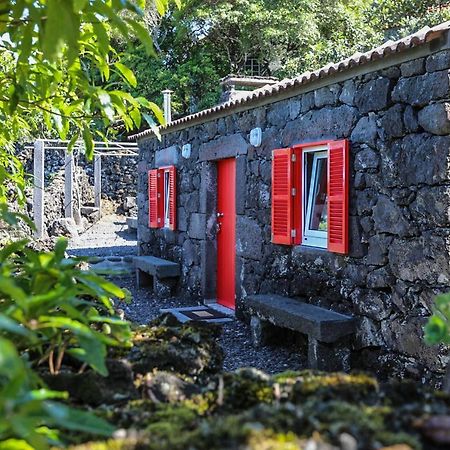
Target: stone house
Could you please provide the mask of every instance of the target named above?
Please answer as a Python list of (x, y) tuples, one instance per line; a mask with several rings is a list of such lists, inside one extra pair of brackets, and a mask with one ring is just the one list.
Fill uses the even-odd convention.
[(248, 95), (174, 121), (161, 128), (161, 141), (149, 130), (135, 135), (141, 151), (138, 166), (138, 237), (140, 254), (156, 256), (182, 264), (178, 294), (235, 308), (238, 317), (246, 318), (246, 299), (249, 295), (274, 293), (352, 315), (359, 321), (352, 345), (351, 366), (427, 379), (440, 373), (448, 358), (448, 350), (427, 347), (423, 342), (423, 326), (430, 313), (435, 295), (450, 290), (449, 242), (450, 228), (450, 123), (449, 119), (450, 27), (449, 21), (370, 51), (278, 83), (256, 89)]

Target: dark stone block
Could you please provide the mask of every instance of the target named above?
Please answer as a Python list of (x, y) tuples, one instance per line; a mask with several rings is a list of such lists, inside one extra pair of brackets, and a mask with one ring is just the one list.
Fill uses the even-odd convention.
[(356, 92), (355, 101), (356, 106), (359, 108), (360, 112), (364, 114), (373, 111), (381, 110), (387, 107), (389, 103), (389, 96), (391, 83), (388, 78), (378, 78), (368, 82)]
[(215, 212), (216, 208), (217, 198), (217, 167), (215, 163), (209, 162), (204, 162), (201, 168), (200, 195), (199, 193), (200, 212), (204, 214), (210, 212)]
[(315, 98), (314, 91), (312, 91), (306, 93), (302, 95), (301, 100), (301, 112), (304, 113), (309, 111), (314, 108), (315, 101), (314, 96)]
[(419, 127), (418, 122), (417, 115), (414, 110), (409, 104), (405, 109), (403, 119), (406, 132), (410, 133), (415, 132), (417, 131)]
[(299, 116), (301, 108), (301, 101), (299, 100), (294, 100), (292, 99), (289, 103), (289, 116), (290, 120), (294, 120), (295, 119)]
[(426, 70), (429, 72), (433, 72), (448, 69), (450, 68), (450, 50), (447, 49), (429, 56), (426, 61)]
[(375, 231), (380, 232), (385, 232), (397, 235), (403, 237), (411, 234), (412, 230), (411, 224), (405, 217), (400, 207), (397, 206), (396, 203), (389, 199), (387, 196), (381, 195), (373, 209), (373, 217), (375, 224)]
[(236, 159), (236, 214), (241, 215), (245, 213), (246, 187), (247, 189), (247, 178), (245, 174), (246, 164), (246, 158), (243, 156), (238, 156)]
[(381, 289), (395, 285), (395, 279), (386, 267), (381, 267), (383, 268), (376, 269), (369, 273), (367, 277), (367, 287), (373, 289)]
[(344, 338), (332, 344), (327, 344), (310, 337), (308, 339), (308, 368), (316, 370), (335, 372), (348, 372), (350, 369), (350, 343), (349, 339)]
[(357, 123), (351, 135), (350, 139), (352, 143), (361, 143), (370, 145), (374, 146), (376, 141), (377, 135), (377, 129), (376, 118), (375, 114), (369, 114), (369, 116), (365, 116), (360, 119)]
[(269, 124), (273, 126), (280, 127), (284, 126), (288, 119), (289, 115), (289, 101), (281, 101), (271, 106), (267, 113), (267, 120)]
[(447, 166), (443, 162), (449, 157), (450, 141), (450, 136), (434, 136), (425, 133), (421, 134), (414, 134), (408, 135), (401, 140), (395, 141), (391, 145), (381, 148), (381, 172), (384, 185), (388, 187), (399, 186), (413, 186), (423, 184), (432, 185), (447, 181), (448, 177)]
[(237, 239), (236, 244), (236, 254), (239, 256), (256, 260), (260, 260), (262, 256), (262, 247), (263, 241), (261, 228), (257, 221), (247, 216), (238, 216), (236, 226), (236, 235)]
[(278, 129), (272, 127), (265, 130), (263, 130), (262, 141), (261, 146), (256, 149), (257, 155), (263, 158), (267, 159), (271, 159), (272, 155), (272, 151), (275, 149), (280, 148), (281, 144), (281, 135)]
[(426, 131), (436, 135), (446, 135), (450, 134), (450, 103), (436, 103), (424, 107), (418, 114), (418, 122), (422, 128)]
[(177, 282), (177, 280), (172, 278), (167, 278), (161, 279), (157, 277), (153, 277), (153, 292), (156, 297), (162, 299), (169, 298), (174, 295)]
[(179, 158), (179, 151), (177, 146), (173, 145), (173, 146), (159, 150), (155, 152), (155, 167), (162, 167), (172, 165), (177, 165)]
[(357, 88), (357, 87), (354, 80), (347, 80), (343, 85), (343, 86), (339, 99), (341, 102), (351, 106), (354, 106), (354, 100)]
[(299, 118), (288, 123), (282, 133), (282, 146), (284, 147), (299, 143), (327, 139), (339, 139), (349, 136), (357, 118), (357, 109), (346, 105), (338, 107), (328, 107), (308, 112)]
[(366, 263), (370, 265), (374, 265), (378, 266), (386, 264), (387, 260), (388, 248), (393, 239), (392, 237), (380, 234), (377, 234), (372, 237), (369, 240), (368, 254), (367, 256)]
[(277, 326), (286, 328), (300, 332), (320, 341), (330, 343), (355, 332), (355, 319), (351, 317), (332, 311), (296, 300), (276, 295), (256, 295), (247, 297), (246, 304), (253, 315), (257, 315), (261, 319), (266, 320)]
[(394, 240), (389, 249), (389, 261), (391, 270), (396, 277), (402, 280), (415, 283), (424, 282), (431, 284), (450, 284), (450, 266), (448, 262), (448, 256), (446, 238), (434, 235), (434, 232), (426, 232), (421, 237), (411, 240)]
[(381, 127), (384, 133), (384, 137), (390, 139), (396, 137), (400, 137), (405, 134), (403, 120), (403, 106), (398, 104), (388, 109), (381, 119)]
[(318, 89), (314, 91), (314, 101), (316, 108), (320, 108), (326, 105), (332, 105), (336, 104), (340, 93), (340, 86), (335, 84), (335, 85), (325, 87)]
[(205, 239), (206, 235), (206, 214), (194, 213), (190, 217), (190, 221), (188, 233), (189, 237), (196, 239)]
[(206, 241), (204, 240), (200, 242), (201, 276), (201, 288), (203, 299), (216, 299), (216, 284), (217, 262), (217, 250), (215, 241)]
[(404, 63), (400, 66), (401, 74), (404, 77), (408, 77), (416, 75), (421, 75), (425, 73), (425, 62), (424, 58), (420, 58)]
[(417, 191), (415, 199), (411, 204), (409, 209), (414, 220), (416, 221), (424, 227), (430, 229), (438, 227), (446, 227), (450, 226), (450, 188), (447, 186), (437, 186), (435, 187), (423, 187)]
[(365, 148), (358, 152), (355, 158), (355, 170), (377, 169), (379, 165), (379, 159), (380, 161), (379, 155), (375, 151), (370, 148)]
[(179, 207), (177, 210), (177, 220), (178, 230), (183, 232), (187, 231), (188, 227), (187, 215), (184, 207)]
[(387, 294), (368, 289), (362, 289), (358, 288), (353, 291), (350, 296), (356, 314), (369, 317), (374, 320), (381, 320), (388, 317), (392, 310), (390, 298)]
[(240, 133), (226, 136), (222, 136), (214, 140), (200, 146), (199, 155), (199, 161), (208, 161), (231, 157), (234, 157), (241, 154), (246, 154), (248, 149), (249, 145)]
[(449, 80), (448, 71), (439, 71), (413, 77), (400, 79), (393, 91), (392, 94), (393, 101), (407, 103), (414, 106), (424, 106), (432, 101), (448, 97), (449, 91)]
[(265, 345), (272, 340), (273, 336), (276, 334), (277, 330), (273, 325), (266, 321), (261, 320), (258, 316), (252, 316), (250, 321), (251, 335), (252, 339), (252, 343), (255, 348), (259, 348)]

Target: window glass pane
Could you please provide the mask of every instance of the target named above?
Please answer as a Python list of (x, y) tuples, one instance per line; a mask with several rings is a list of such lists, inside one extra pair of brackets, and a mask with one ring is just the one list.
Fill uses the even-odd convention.
[(169, 172), (164, 172), (164, 226), (169, 226), (169, 207), (170, 193)]
[(311, 185), (310, 189), (314, 188), (312, 199), (311, 211), (309, 227), (310, 230), (327, 231), (327, 158), (318, 158), (316, 161), (317, 166), (314, 175), (314, 180), (311, 180)]

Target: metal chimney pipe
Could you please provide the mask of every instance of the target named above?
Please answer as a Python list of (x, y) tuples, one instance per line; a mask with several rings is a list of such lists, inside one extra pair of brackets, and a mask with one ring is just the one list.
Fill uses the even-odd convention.
[(166, 124), (168, 124), (172, 121), (171, 114), (171, 94), (174, 92), (166, 88), (166, 90), (162, 91), (163, 97), (163, 101), (164, 115), (166, 122)]

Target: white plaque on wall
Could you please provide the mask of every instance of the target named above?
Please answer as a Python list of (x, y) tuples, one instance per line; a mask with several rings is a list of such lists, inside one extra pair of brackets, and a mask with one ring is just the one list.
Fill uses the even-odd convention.
[(255, 128), (251, 130), (250, 135), (250, 144), (255, 147), (259, 147), (261, 145), (262, 139), (262, 132), (261, 128)]
[(182, 154), (183, 158), (187, 159), (190, 158), (191, 154), (191, 144), (184, 144), (182, 147)]

